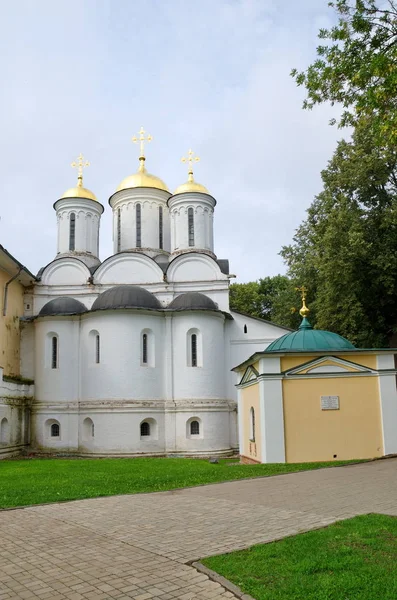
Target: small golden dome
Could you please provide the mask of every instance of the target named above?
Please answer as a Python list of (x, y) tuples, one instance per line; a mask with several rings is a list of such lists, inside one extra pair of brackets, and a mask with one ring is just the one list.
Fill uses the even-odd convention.
[(61, 199), (64, 198), (84, 198), (92, 200), (97, 201), (97, 199), (94, 193), (86, 188), (82, 186), (77, 186), (67, 190), (61, 197)]
[(192, 192), (209, 194), (208, 190), (202, 185), (198, 183), (193, 180), (189, 180), (189, 181), (181, 185), (175, 190), (174, 195), (183, 193), (187, 193)]
[(169, 190), (164, 182), (159, 178), (147, 172), (144, 163), (144, 157), (140, 157), (140, 166), (138, 172), (125, 178), (119, 185), (116, 191), (118, 192), (122, 190), (133, 188), (142, 187), (154, 188), (169, 192)]

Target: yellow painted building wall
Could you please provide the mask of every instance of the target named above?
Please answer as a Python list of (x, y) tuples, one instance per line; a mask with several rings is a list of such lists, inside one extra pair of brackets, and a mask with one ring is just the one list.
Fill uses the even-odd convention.
[(0, 365), (4, 370), (4, 375), (9, 375), (18, 376), (20, 373), (20, 340), (19, 317), (23, 315), (24, 307), (23, 301), (24, 289), (22, 285), (15, 281), (10, 284), (8, 288), (7, 314), (4, 318), (3, 313), (4, 291), (6, 282), (10, 280), (11, 276), (10, 274), (0, 269)]
[[(341, 360), (345, 360), (373, 369), (377, 369), (377, 359), (375, 354), (370, 355), (358, 353), (357, 354), (351, 353), (342, 354), (340, 355), (330, 352), (331, 355), (341, 359)], [(281, 357), (281, 370), (283, 372), (313, 360), (321, 358), (321, 356), (317, 354), (317, 355), (286, 356)]]
[[(243, 413), (242, 417), (243, 421), (243, 437), (244, 441), (243, 450), (243, 455), (254, 460), (261, 461), (261, 447), (260, 424), (260, 413), (259, 390), (259, 385), (256, 383), (241, 390), (242, 397)], [(251, 420), (250, 410), (252, 406), (255, 412), (255, 442), (250, 442)]]
[[(305, 379), (298, 380), (294, 379), (283, 381), (284, 424), (286, 455), (286, 462), (300, 462), (340, 460), (378, 457), (384, 455), (379, 392), (379, 378), (375, 376), (348, 377)], [(321, 399), (323, 395), (339, 396), (340, 410), (321, 410)], [(349, 360), (369, 365), (376, 356), (367, 356), (354, 359), (353, 355)]]

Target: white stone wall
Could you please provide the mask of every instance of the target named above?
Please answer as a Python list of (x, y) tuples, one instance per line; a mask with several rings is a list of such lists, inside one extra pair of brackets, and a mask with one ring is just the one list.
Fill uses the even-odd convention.
[[(169, 203), (171, 218), (171, 252), (178, 252), (186, 250), (192, 251), (199, 249), (214, 252), (213, 219), (215, 201), (211, 196), (200, 193), (193, 193), (189, 193), (179, 194), (170, 198)], [(193, 211), (194, 231), (194, 246), (189, 246), (189, 234), (188, 213), (190, 207)]]
[(100, 220), (103, 209), (102, 205), (98, 202), (93, 200), (78, 198), (65, 198), (57, 201), (54, 206), (56, 212), (58, 228), (58, 235), (57, 254), (70, 253), (69, 243), (70, 235), (70, 214), (75, 213), (75, 245), (74, 252), (79, 252), (88, 253), (96, 257), (99, 255), (99, 236)]
[(0, 366), (0, 459), (10, 457), (18, 454), (29, 445), (30, 413), (30, 408), (33, 397), (34, 389), (33, 385), (21, 382), (8, 380), (3, 380), (3, 368)]
[[(137, 248), (136, 241), (136, 208), (137, 204), (141, 204), (141, 248), (146, 249), (160, 249), (159, 238), (159, 207), (163, 208), (163, 245), (162, 249), (166, 252), (170, 252), (170, 228), (169, 211), (167, 203), (170, 194), (162, 190), (141, 187), (143, 188), (126, 189), (116, 193), (111, 197), (110, 202), (113, 212), (113, 239), (114, 253)], [(120, 209), (120, 243), (118, 243), (118, 212)]]

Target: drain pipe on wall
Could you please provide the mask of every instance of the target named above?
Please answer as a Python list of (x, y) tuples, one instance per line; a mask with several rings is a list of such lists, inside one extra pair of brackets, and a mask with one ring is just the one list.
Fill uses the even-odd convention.
[(10, 280), (6, 282), (4, 289), (3, 311), (3, 316), (6, 316), (8, 299), (8, 289), (10, 284), (18, 277), (21, 272), (23, 267), (19, 267), (18, 271)]

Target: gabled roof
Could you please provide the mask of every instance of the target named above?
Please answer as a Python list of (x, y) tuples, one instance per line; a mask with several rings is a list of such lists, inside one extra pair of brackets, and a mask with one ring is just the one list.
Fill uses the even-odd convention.
[(18, 274), (16, 280), (20, 283), (25, 286), (29, 286), (36, 281), (36, 277), (23, 265), (0, 244), (0, 268), (5, 270), (6, 272), (10, 274), (10, 278)]

